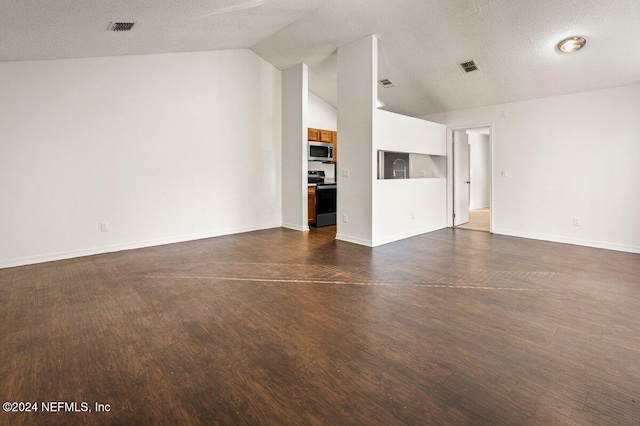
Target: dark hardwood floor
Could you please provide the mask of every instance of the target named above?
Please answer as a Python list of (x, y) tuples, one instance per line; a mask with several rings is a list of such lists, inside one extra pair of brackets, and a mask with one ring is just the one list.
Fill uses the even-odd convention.
[[(333, 240), (335, 230), (323, 228), (306, 233), (278, 229), (0, 270), (0, 398), (4, 401), (38, 402), (38, 413), (1, 412), (0, 424), (84, 424), (401, 425), (405, 424), (506, 425), (636, 425), (640, 423), (640, 255), (500, 236), (464, 230), (443, 230), (372, 249)], [(42, 412), (40, 403), (53, 401), (81, 402), (110, 404), (109, 412)]]

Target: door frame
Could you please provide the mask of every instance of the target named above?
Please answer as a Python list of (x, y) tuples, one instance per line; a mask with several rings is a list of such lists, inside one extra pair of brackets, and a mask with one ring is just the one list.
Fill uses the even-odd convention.
[(489, 232), (492, 233), (494, 228), (494, 168), (493, 170), (494, 158), (493, 142), (494, 136), (494, 126), (492, 122), (468, 125), (447, 127), (446, 134), (447, 164), (447, 227), (456, 229), (453, 224), (454, 202), (453, 149), (453, 132), (485, 127), (489, 127), (489, 162), (488, 167), (490, 171), (489, 175), (490, 217), (490, 225)]

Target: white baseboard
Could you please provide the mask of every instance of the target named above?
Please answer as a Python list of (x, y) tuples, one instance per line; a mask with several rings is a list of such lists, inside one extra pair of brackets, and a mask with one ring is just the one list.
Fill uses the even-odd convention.
[(374, 239), (374, 247), (390, 243), (404, 239), (413, 237), (448, 227), (443, 223), (440, 227), (434, 227), (422, 228), (399, 234), (398, 234), (380, 239)]
[(533, 239), (553, 242), (577, 245), (596, 248), (612, 250), (640, 254), (640, 246), (632, 246), (614, 243), (595, 241), (549, 235), (505, 230), (493, 229), (492, 233), (496, 234)]
[(302, 226), (296, 224), (282, 223), (281, 227), (285, 228), (303, 232), (308, 231), (310, 230), (308, 225)]
[(143, 248), (210, 238), (227, 235), (236, 234), (280, 227), (282, 225), (278, 224), (269, 224), (247, 227), (227, 229), (217, 231), (209, 233), (180, 236), (127, 243), (109, 246), (104, 246), (58, 253), (54, 253), (0, 261), (0, 269), (33, 264), (74, 258), (127, 250)]
[[(198, 234), (134, 242), (110, 246), (105, 246), (79, 250), (41, 255), (0, 261), (0, 269), (66, 259), (127, 250), (170, 244), (254, 231), (282, 227), (299, 231), (308, 231), (309, 228), (284, 224), (268, 224), (256, 226), (221, 230), (212, 233)], [(604, 242), (561, 237), (549, 235), (495, 229), (491, 232), (495, 234), (570, 244), (640, 254), (640, 247)], [(340, 234), (336, 235), (336, 240), (352, 243), (369, 247), (377, 246), (441, 229), (423, 229), (408, 233), (401, 234), (375, 241), (375, 245), (372, 241)]]
[(369, 247), (373, 247), (373, 245), (372, 241), (359, 238), (355, 237), (348, 236), (343, 234), (337, 234), (335, 239), (338, 240), (346, 242), (352, 243)]

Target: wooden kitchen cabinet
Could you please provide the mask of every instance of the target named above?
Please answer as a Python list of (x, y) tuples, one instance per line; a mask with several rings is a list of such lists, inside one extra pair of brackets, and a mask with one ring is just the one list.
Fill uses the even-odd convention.
[(315, 225), (316, 202), (316, 186), (308, 186), (308, 221), (309, 225)]
[(333, 132), (328, 130), (324, 130), (320, 129), (319, 132), (319, 140), (320, 142), (324, 142), (331, 143), (332, 141), (332, 134)]
[(308, 128), (308, 140), (311, 141), (319, 141), (320, 139), (320, 130), (318, 129), (312, 128)]
[(333, 159), (332, 163), (336, 163), (337, 161), (337, 148), (338, 140), (337, 133), (336, 131), (332, 131), (331, 134), (331, 141), (333, 145)]

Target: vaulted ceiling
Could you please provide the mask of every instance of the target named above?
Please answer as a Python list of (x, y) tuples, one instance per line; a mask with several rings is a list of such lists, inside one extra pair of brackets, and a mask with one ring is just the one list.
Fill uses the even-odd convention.
[[(397, 87), (379, 90), (379, 97), (389, 110), (416, 116), (445, 111), (640, 83), (640, 1), (636, 0), (352, 0), (136, 0), (25, 0), (0, 2), (0, 61), (68, 58), (244, 48), (249, 48), (281, 70), (305, 61), (310, 67), (310, 90), (331, 104), (336, 105), (336, 48), (371, 33), (379, 38), (379, 77), (391, 79)], [(561, 54), (554, 47), (561, 38), (578, 34), (588, 39), (585, 48), (573, 55)], [(136, 22), (132, 32), (118, 33), (106, 31), (111, 21)], [(474, 59), (480, 70), (465, 74), (458, 64)]]

